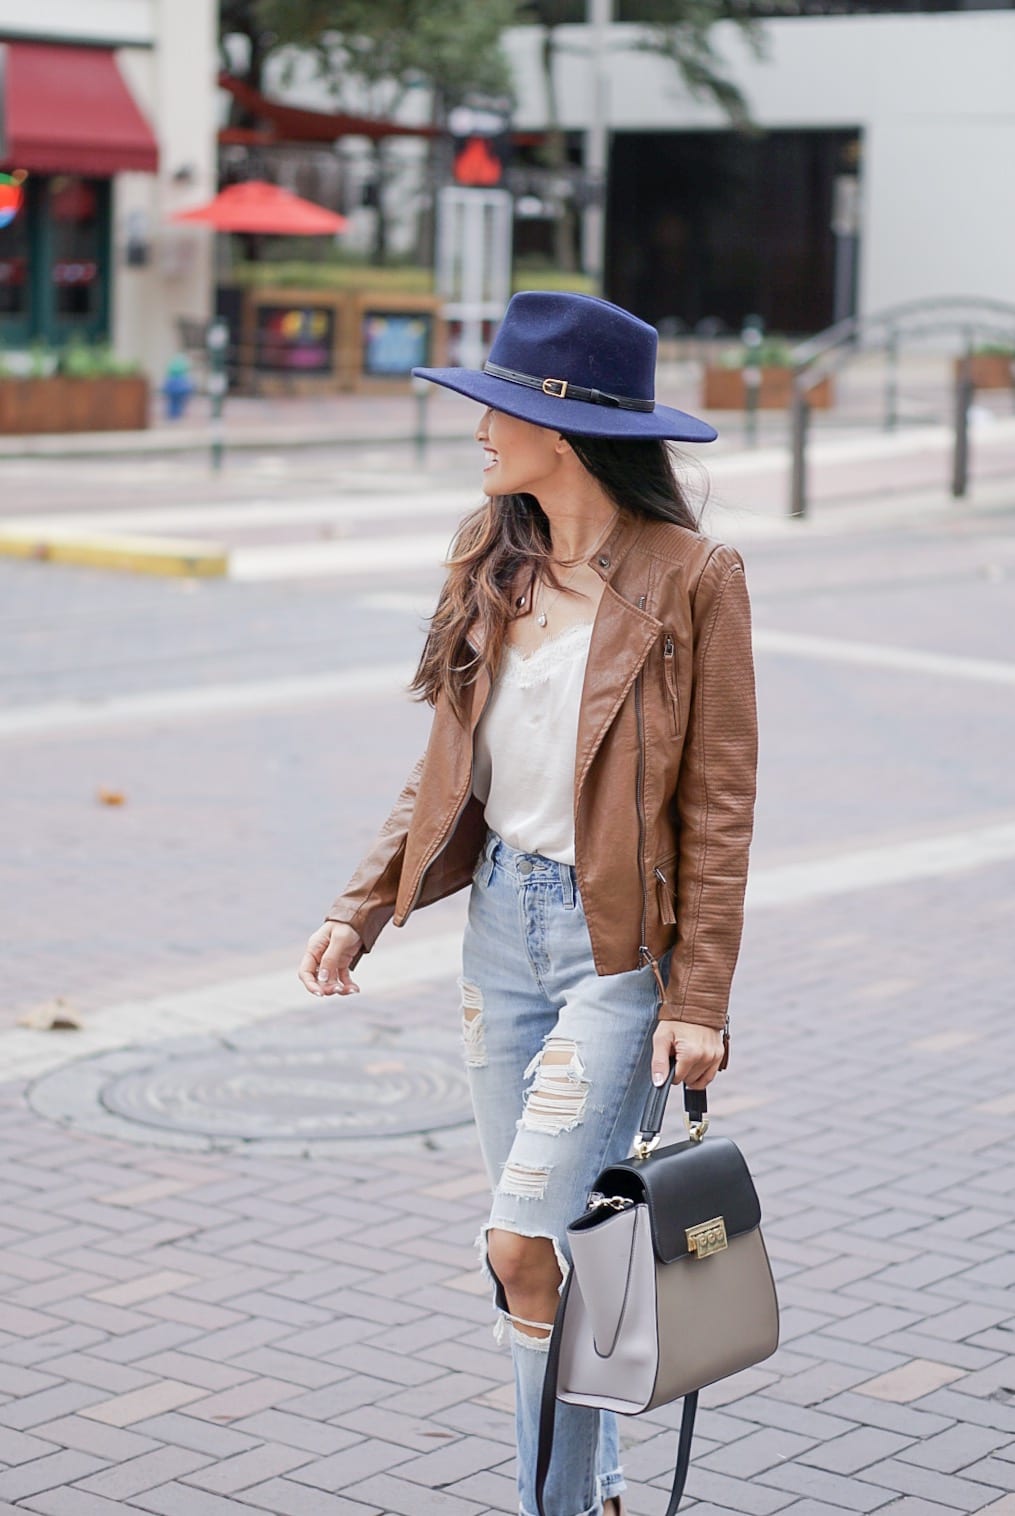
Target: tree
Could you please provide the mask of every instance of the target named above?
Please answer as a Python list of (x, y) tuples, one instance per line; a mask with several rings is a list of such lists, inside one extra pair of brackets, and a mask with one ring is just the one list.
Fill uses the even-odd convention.
[[(423, 86), (431, 92), (431, 123), (442, 126), (448, 110), (471, 91), (509, 95), (511, 87), (509, 66), (500, 45), (502, 31), (514, 18), (516, 0), (385, 0), (254, 0), (258, 13), (281, 45), (291, 45), (315, 54), (320, 75), (339, 104), (354, 112), (393, 118), (410, 90)], [(373, 141), (377, 212), (374, 261), (384, 263), (387, 250), (385, 192), (391, 172), (387, 138)]]
[[(734, 20), (756, 56), (762, 53), (762, 34), (759, 22), (747, 12), (744, 0), (641, 0), (628, 4), (629, 18), (643, 23), (645, 29), (634, 47), (668, 57), (674, 64), (692, 96), (714, 100), (737, 129), (750, 130), (751, 118), (747, 99), (726, 72), (712, 42), (712, 29), (719, 20)], [(517, 0), (517, 21), (538, 24), (544, 31), (541, 53), (547, 117), (547, 132), (542, 156), (544, 164), (562, 178), (571, 172), (567, 136), (561, 125), (556, 80), (556, 60), (561, 47), (559, 27), (585, 19), (585, 7), (581, 0)], [(567, 197), (554, 224), (554, 257), (559, 267), (573, 272), (577, 265), (577, 209), (573, 198)]]
[[(230, 39), (241, 38), (245, 44), (244, 78), (251, 86), (261, 92), (265, 61), (279, 40), (265, 18), (263, 0), (220, 0), (219, 49), (223, 68), (232, 72), (235, 66), (235, 58), (229, 47)], [(233, 98), (230, 107), (230, 124), (249, 125), (243, 110)]]
[[(748, 101), (741, 90), (729, 76), (713, 42), (713, 29), (718, 22), (733, 21), (755, 57), (764, 57), (764, 36), (762, 24), (749, 10), (745, 0), (640, 0), (631, 9), (646, 26), (644, 38), (634, 45), (641, 50), (657, 53), (673, 62), (690, 94), (697, 99), (711, 100), (720, 108), (734, 127), (741, 131), (752, 131), (754, 126)], [(785, 9), (790, 11), (796, 8), (792, 0), (786, 0)]]

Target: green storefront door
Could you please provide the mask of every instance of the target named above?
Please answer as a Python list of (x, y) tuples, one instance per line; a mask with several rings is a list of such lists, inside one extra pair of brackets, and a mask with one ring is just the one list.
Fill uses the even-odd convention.
[(60, 175), (31, 177), (26, 182), (25, 206), (13, 223), (0, 231), (0, 342), (11, 348), (39, 341), (59, 348), (75, 337), (88, 341), (105, 340), (109, 333), (109, 287), (111, 264), (110, 180)]

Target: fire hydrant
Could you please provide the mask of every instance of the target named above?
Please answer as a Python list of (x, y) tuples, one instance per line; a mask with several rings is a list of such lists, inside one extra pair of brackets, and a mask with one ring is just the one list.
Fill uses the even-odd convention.
[(189, 361), (186, 356), (181, 354), (174, 357), (168, 363), (162, 387), (162, 391), (166, 404), (166, 416), (169, 421), (179, 419), (185, 414), (190, 397), (194, 391), (195, 385)]

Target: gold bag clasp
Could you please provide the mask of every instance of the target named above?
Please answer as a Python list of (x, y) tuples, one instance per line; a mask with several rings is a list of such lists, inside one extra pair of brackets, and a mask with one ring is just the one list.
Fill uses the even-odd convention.
[(686, 1230), (688, 1250), (700, 1260), (724, 1250), (728, 1248), (728, 1242), (724, 1219), (717, 1217)]

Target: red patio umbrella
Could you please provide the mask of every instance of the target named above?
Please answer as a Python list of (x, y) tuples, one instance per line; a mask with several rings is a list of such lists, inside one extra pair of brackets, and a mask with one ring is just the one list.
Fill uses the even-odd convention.
[(333, 235), (345, 230), (348, 223), (346, 218), (268, 182), (254, 180), (228, 186), (203, 206), (174, 214), (172, 221), (204, 223), (222, 232), (277, 235)]

